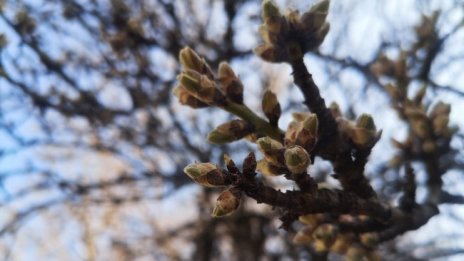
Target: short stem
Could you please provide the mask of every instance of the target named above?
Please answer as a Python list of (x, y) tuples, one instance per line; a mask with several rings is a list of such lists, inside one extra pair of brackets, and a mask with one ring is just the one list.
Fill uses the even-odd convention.
[(283, 135), (284, 135), (283, 131), (278, 128), (273, 126), (268, 122), (264, 120), (253, 112), (247, 106), (235, 103), (229, 103), (224, 109), (229, 112), (239, 117), (249, 123), (252, 124), (255, 130), (258, 134), (262, 134), (270, 137), (276, 140), (281, 141), (283, 140)]

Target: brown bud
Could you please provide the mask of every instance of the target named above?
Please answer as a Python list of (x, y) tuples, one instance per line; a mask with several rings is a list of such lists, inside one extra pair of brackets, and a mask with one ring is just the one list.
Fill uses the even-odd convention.
[(220, 169), (215, 169), (210, 171), (204, 175), (194, 178), (194, 181), (199, 184), (208, 187), (215, 187), (226, 186), (231, 184), (231, 181), (229, 177), (226, 172)]
[(277, 126), (279, 118), (280, 118), (281, 114), (281, 108), (276, 96), (272, 91), (268, 90), (264, 93), (262, 101), (262, 109), (264, 113), (269, 120), (270, 124), (274, 126)]
[(240, 191), (235, 190), (237, 189), (231, 188), (233, 189), (226, 190), (221, 193), (217, 199), (216, 204), (214, 208), (212, 213), (212, 217), (219, 217), (227, 215), (231, 213), (237, 209), (239, 207), (240, 203), (241, 196)]
[(177, 85), (173, 90), (173, 93), (178, 99), (181, 104), (189, 106), (189, 107), (197, 109), (198, 108), (202, 108), (209, 107), (209, 105), (203, 102), (196, 98), (192, 95), (181, 85)]
[(239, 170), (236, 166), (235, 162), (231, 159), (229, 155), (225, 154), (224, 153), (224, 158), (225, 164), (228, 170), (229, 171), (233, 173), (238, 173), (239, 171)]
[(257, 167), (257, 163), (255, 155), (253, 152), (250, 152), (243, 162), (243, 173), (244, 175), (253, 176), (255, 175), (255, 172)]
[(219, 66), (218, 73), (220, 85), (221, 88), (226, 95), (231, 101), (239, 104), (243, 104), (243, 85), (239, 78), (235, 74), (230, 65), (226, 62), (221, 62)]
[(231, 142), (236, 141), (241, 139), (252, 132), (252, 127), (245, 121), (237, 119), (238, 120), (233, 120), (220, 125), (215, 129), (208, 134), (207, 140), (212, 143), (217, 144), (222, 144)]
[(276, 50), (274, 46), (270, 44), (266, 43), (259, 45), (253, 50), (256, 55), (260, 57), (264, 60), (270, 62), (281, 62), (280, 56), (278, 50)]

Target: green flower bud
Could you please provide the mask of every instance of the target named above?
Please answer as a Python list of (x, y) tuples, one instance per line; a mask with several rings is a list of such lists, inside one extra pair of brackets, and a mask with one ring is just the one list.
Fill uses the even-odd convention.
[(222, 144), (231, 142), (236, 141), (241, 139), (252, 132), (252, 127), (245, 121), (236, 119), (238, 120), (233, 120), (220, 125), (215, 129), (208, 134), (207, 140), (212, 143), (217, 144)]
[(285, 162), (285, 164), (290, 171), (294, 174), (304, 173), (307, 169), (311, 162), (310, 157), (306, 150), (303, 147), (299, 146), (294, 146), (294, 147), (287, 149), (284, 154)]
[(276, 96), (272, 91), (268, 90), (264, 93), (262, 101), (262, 109), (264, 113), (269, 120), (271, 125), (276, 126), (281, 115), (281, 108)]
[(195, 179), (201, 176), (203, 176), (207, 174), (209, 172), (217, 169), (217, 166), (211, 163), (194, 163), (187, 165), (184, 169), (184, 173), (188, 175), (191, 179)]
[(374, 131), (376, 131), (376, 127), (373, 119), (371, 115), (367, 114), (363, 114), (357, 118), (356, 127)]
[[(372, 118), (369, 114), (362, 114), (358, 119), (355, 126), (351, 130), (347, 130), (352, 140), (358, 147), (365, 148), (372, 148), (375, 144), (380, 138), (382, 131), (377, 132), (375, 124)], [(353, 125), (347, 125), (348, 128)]]
[(236, 189), (230, 189), (222, 192), (217, 199), (216, 204), (214, 208), (212, 213), (212, 217), (219, 217), (227, 215), (231, 213), (237, 209), (239, 207), (240, 203), (241, 196), (240, 192), (235, 190)]
[(202, 87), (200, 79), (201, 79), (201, 74), (195, 71), (191, 70), (187, 70), (180, 74), (179, 73), (178, 79), (184, 88), (188, 91), (193, 94), (202, 91)]
[(178, 77), (180, 83), (185, 89), (187, 91), (193, 96), (204, 103), (211, 105), (217, 105), (219, 106), (223, 104), (225, 99), (224, 95), (216, 88), (216, 83), (205, 75), (201, 75), (201, 74), (195, 71), (189, 69), (181, 73)]
[(318, 129), (318, 119), (316, 115), (317, 114), (311, 114), (301, 123), (303, 124), (303, 128), (309, 131), (309, 135), (310, 134), (314, 137), (318, 136), (317, 135)]
[(189, 47), (184, 47), (179, 53), (179, 59), (181, 64), (187, 69), (191, 69), (196, 71), (200, 71), (203, 65), (203, 61), (202, 60), (196, 52)]
[(299, 145), (303, 147), (309, 152), (314, 146), (317, 139), (318, 125), (318, 120), (316, 115), (311, 113), (294, 113), (293, 116), (295, 120), (290, 123), (285, 134), (285, 142), (286, 146)]
[(283, 145), (279, 142), (269, 137), (263, 137), (259, 139), (258, 138), (257, 143), (258, 147), (265, 157), (266, 160), (270, 163), (277, 166), (282, 166), (284, 165), (283, 154), (283, 149), (284, 149)]

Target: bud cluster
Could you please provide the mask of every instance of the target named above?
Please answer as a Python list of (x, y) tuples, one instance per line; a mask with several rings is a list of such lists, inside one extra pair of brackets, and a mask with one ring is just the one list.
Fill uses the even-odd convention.
[(224, 107), (228, 102), (243, 103), (243, 86), (240, 80), (226, 62), (221, 63), (218, 70), (219, 77), (217, 82), (214, 77), (214, 74), (208, 63), (189, 47), (185, 47), (180, 52), (179, 59), (184, 68), (183, 72), (178, 75), (178, 85), (174, 88), (173, 92), (182, 104), (187, 105), (193, 108), (200, 108), (212, 106)]
[(375, 124), (371, 115), (367, 114), (363, 114), (358, 117), (355, 123), (347, 119), (340, 116), (336, 119), (337, 121), (340, 132), (355, 145), (357, 149), (364, 150), (370, 150), (377, 142), (381, 138), (382, 131), (377, 131)]
[(265, 42), (254, 49), (255, 53), (263, 59), (270, 62), (289, 62), (302, 57), (304, 53), (316, 49), (323, 41), (329, 30), (329, 25), (326, 21), (329, 7), (329, 0), (324, 0), (315, 5), (308, 11), (301, 15), (296, 11), (291, 11), (285, 15), (282, 14), (276, 4), (271, 0), (263, 0), (262, 9), (263, 24), (258, 31)]

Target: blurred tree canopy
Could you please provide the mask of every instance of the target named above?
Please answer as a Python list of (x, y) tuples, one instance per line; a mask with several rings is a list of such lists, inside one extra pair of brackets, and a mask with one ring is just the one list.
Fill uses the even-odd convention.
[[(291, 120), (290, 111), (304, 111), (303, 97), (293, 83), (292, 69), (286, 64), (267, 64), (251, 52), (260, 42), (258, 28), (261, 23), (261, 1), (205, 0), (198, 1), (154, 0), (2, 0), (0, 6), (0, 254), (4, 260), (312, 260), (338, 259), (338, 255), (318, 253), (311, 245), (294, 245), (292, 238), (302, 226), (297, 222), (286, 231), (279, 228), (281, 211), (245, 198), (237, 212), (224, 218), (213, 219), (210, 214), (218, 192), (195, 185), (182, 171), (185, 166), (196, 161), (221, 163), (225, 153), (238, 161), (257, 148), (243, 141), (219, 146), (208, 144), (204, 138), (216, 126), (231, 118), (229, 114), (210, 108), (195, 110), (182, 106), (172, 94), (181, 67), (178, 61), (179, 51), (188, 45), (206, 59), (213, 69), (223, 61), (228, 61), (245, 86), (244, 102), (253, 110), (260, 111), (262, 94), (268, 89), (276, 93), (282, 107), (280, 126), (285, 128)], [(305, 56), (305, 61), (327, 104), (337, 102), (341, 112), (349, 119), (355, 119), (363, 113), (370, 113), (383, 135), (370, 156), (365, 175), (380, 199), (392, 204), (425, 205), (432, 194), (437, 211), (416, 228), (395, 233), (395, 239), (381, 244), (380, 253), (385, 260), (417, 260), (448, 257), (462, 258), (464, 251), (462, 225), (464, 142), (462, 115), (464, 92), (464, 4), (460, 0), (397, 1), (332, 1), (328, 19), (332, 27), (320, 49)], [(441, 100), (451, 106), (444, 123), (426, 123), (449, 126), (451, 135), (422, 136), (414, 122), (423, 123), (421, 114), (430, 116)], [(329, 162), (316, 157), (311, 176), (319, 183), (329, 187), (339, 186)], [(280, 6), (305, 12), (314, 2), (292, 1), (277, 1)], [(295, 185), (282, 177), (267, 181), (280, 190), (294, 189)], [(408, 104), (414, 111), (405, 115), (403, 105)]]

